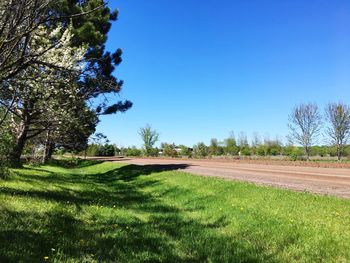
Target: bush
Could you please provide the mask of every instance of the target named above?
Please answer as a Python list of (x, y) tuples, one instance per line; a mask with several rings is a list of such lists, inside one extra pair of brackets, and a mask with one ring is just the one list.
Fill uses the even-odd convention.
[(126, 156), (130, 156), (131, 158), (131, 156), (138, 157), (142, 155), (142, 151), (138, 149), (134, 146), (132, 147), (130, 149), (130, 147), (126, 149), (125, 154)]
[(181, 145), (179, 146), (180, 148), (180, 154), (181, 156), (185, 156), (191, 158), (192, 156), (192, 150), (186, 146), (185, 145)]
[(148, 152), (145, 151), (144, 154), (147, 156), (155, 157), (159, 156), (159, 149), (157, 148), (152, 148), (148, 149)]
[(115, 146), (110, 144), (101, 145), (99, 144), (93, 144), (89, 145), (86, 151), (87, 156), (114, 156), (115, 154)]
[(226, 155), (231, 155), (233, 156), (238, 155), (239, 151), (239, 147), (238, 147), (234, 138), (228, 138), (224, 141), (224, 145), (223, 150)]
[(193, 147), (193, 155), (197, 158), (203, 158), (207, 156), (208, 156), (208, 147), (202, 142), (199, 143)]
[(98, 156), (99, 150), (99, 146), (96, 144), (93, 144), (89, 145), (86, 151), (87, 156)]
[(163, 155), (165, 156), (172, 157), (177, 157), (178, 153), (175, 148), (177, 147), (174, 144), (162, 143), (161, 148), (162, 146), (163, 151)]
[(258, 146), (257, 146), (256, 150), (256, 154), (260, 156), (266, 156), (267, 152), (267, 150), (265, 145), (260, 145)]
[(300, 159), (302, 159), (302, 157), (304, 154), (304, 152), (302, 148), (298, 147), (294, 147), (292, 151), (290, 152), (288, 156), (289, 156), (292, 161), (296, 161)]
[(242, 147), (241, 151), (240, 149), (240, 154), (243, 156), (250, 156), (251, 154), (250, 148), (245, 146), (246, 147)]

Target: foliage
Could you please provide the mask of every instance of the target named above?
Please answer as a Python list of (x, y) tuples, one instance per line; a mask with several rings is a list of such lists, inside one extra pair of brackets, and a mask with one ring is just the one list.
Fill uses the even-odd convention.
[(153, 147), (158, 140), (159, 138), (159, 134), (156, 130), (152, 130), (152, 128), (151, 126), (147, 124), (145, 127), (139, 129), (139, 134), (144, 144), (145, 155), (148, 156), (154, 156), (158, 155), (158, 149), (156, 152), (155, 149)]
[(197, 158), (203, 158), (207, 156), (208, 156), (209, 152), (209, 150), (207, 146), (202, 142), (200, 142), (194, 146), (193, 149), (193, 156)]
[(5, 177), (9, 174), (8, 165), (8, 161), (7, 157), (13, 146), (13, 143), (14, 139), (12, 135), (7, 128), (3, 126), (3, 127), (0, 128), (0, 179)]
[(5, 177), (9, 174), (8, 165), (9, 165), (8, 160), (8, 156), (11, 151), (13, 147), (14, 142), (14, 138), (10, 128), (8, 117), (9, 116), (5, 116), (4, 117), (5, 113), (0, 107), (0, 117), (5, 121), (3, 121), (1, 126), (0, 127), (0, 179)]
[[(112, 97), (105, 94), (114, 95), (120, 92), (123, 82), (117, 79), (113, 74), (114, 69), (121, 61), (122, 50), (118, 49), (113, 53), (105, 52), (105, 44), (111, 25), (111, 21), (115, 21), (117, 17), (117, 12), (111, 11), (104, 0), (71, 0), (49, 1), (44, 0), (32, 1), (6, 1), (0, 5), (0, 33), (0, 48), (0, 78), (2, 90), (0, 92), (0, 103), (11, 115), (13, 131), (16, 137), (15, 145), (10, 155), (11, 163), (18, 165), (22, 152), (27, 141), (35, 138), (38, 144), (44, 144), (44, 160), (52, 154), (54, 147), (65, 147), (76, 151), (86, 147), (88, 138), (94, 131), (100, 115), (112, 114), (118, 112), (124, 112), (132, 106), (131, 101), (122, 101), (117, 97), (117, 101), (113, 101)], [(14, 64), (10, 61), (20, 61), (23, 65)], [(14, 25), (18, 26), (14, 30), (10, 28)], [(8, 42), (11, 48), (6, 50)], [(10, 67), (10, 71), (1, 71)], [(13, 45), (10, 43), (14, 39)]]
[(224, 147), (223, 149), (225, 154), (227, 155), (231, 155), (233, 156), (238, 155), (239, 151), (239, 147), (237, 146), (236, 141), (233, 137), (228, 137), (230, 138), (225, 139), (224, 143)]
[(161, 145), (162, 151), (164, 156), (172, 157), (176, 157), (178, 156), (178, 152), (176, 150), (176, 146), (173, 142), (173, 144), (163, 143)]
[(285, 147), (284, 146), (283, 153), (285, 156), (289, 156), (292, 161), (296, 161), (300, 159), (301, 159), (304, 154), (303, 148), (290, 145), (289, 145)]
[(127, 148), (125, 152), (126, 156), (129, 156), (138, 157), (142, 155), (142, 151), (138, 149), (134, 146), (132, 147)]
[(102, 144), (104, 145), (98, 144), (89, 144), (86, 150), (86, 155), (89, 156), (115, 156), (116, 152), (115, 146), (111, 144)]
[(245, 147), (241, 147), (240, 150), (240, 154), (243, 156), (249, 156), (251, 155), (251, 151), (249, 146), (243, 146)]
[(185, 156), (191, 158), (192, 156), (192, 150), (188, 147), (184, 145), (181, 145), (179, 146), (180, 150), (180, 154), (181, 156)]
[(210, 142), (210, 145), (208, 151), (209, 149), (209, 154), (212, 156), (219, 156), (223, 154), (224, 153), (224, 149), (223, 148), (219, 143), (217, 139), (213, 138), (212, 138)]

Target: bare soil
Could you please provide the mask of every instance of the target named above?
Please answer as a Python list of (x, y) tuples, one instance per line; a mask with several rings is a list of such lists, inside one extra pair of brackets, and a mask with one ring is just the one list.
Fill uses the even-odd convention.
[(350, 198), (350, 166), (346, 163), (325, 163), (325, 167), (323, 163), (303, 162), (299, 166), (297, 162), (258, 160), (221, 160), (209, 159), (201, 160), (161, 158), (123, 158), (113, 157), (111, 158), (100, 158), (98, 159), (109, 161), (117, 161), (125, 163), (141, 165), (157, 165), (161, 166), (168, 165), (178, 165), (179, 169), (197, 175), (217, 177), (228, 179), (245, 181), (260, 185), (266, 185), (300, 191), (337, 196), (345, 198)]

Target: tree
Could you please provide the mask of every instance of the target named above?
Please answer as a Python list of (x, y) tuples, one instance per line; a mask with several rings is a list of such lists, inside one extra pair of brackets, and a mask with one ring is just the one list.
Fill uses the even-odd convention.
[(176, 146), (173, 142), (172, 144), (166, 143), (161, 143), (161, 147), (163, 151), (164, 156), (175, 157), (179, 154), (178, 153), (176, 150)]
[(139, 134), (144, 144), (145, 152), (146, 150), (146, 155), (148, 156), (152, 155), (152, 151), (153, 147), (158, 140), (159, 138), (159, 134), (156, 130), (152, 130), (151, 126), (147, 124), (145, 127), (141, 128), (140, 127)]
[(213, 138), (212, 138), (210, 142), (209, 150), (209, 154), (213, 156), (218, 156), (223, 154), (223, 147), (219, 145), (219, 143), (217, 139)]
[[(66, 29), (63, 33), (56, 29), (50, 33), (56, 35), (60, 43), (46, 52), (42, 59), (43, 62), (54, 63), (57, 68), (46, 66), (28, 68), (20, 74), (18, 74), (16, 79), (8, 80), (9, 90), (13, 90), (16, 95), (11, 110), (10, 108), (12, 125), (16, 139), (12, 152), (10, 154), (10, 161), (13, 166), (18, 166), (23, 149), (27, 140), (35, 137), (45, 131), (54, 129), (54, 126), (70, 116), (66, 113), (76, 106), (78, 95), (78, 86), (74, 84), (74, 80), (79, 77), (80, 69), (80, 64), (85, 52), (84, 48), (71, 47), (72, 36), (70, 29)], [(32, 41), (31, 45), (32, 49), (45, 49), (52, 44), (48, 40), (38, 37)], [(46, 28), (43, 27), (39, 29), (46, 33)], [(6, 101), (6, 96), (2, 96), (1, 101)]]
[(311, 103), (306, 104), (301, 104), (295, 107), (289, 117), (289, 122), (288, 126), (290, 130), (289, 138), (291, 142), (296, 142), (304, 147), (307, 156), (307, 160), (310, 160), (310, 156), (311, 146), (315, 143), (320, 132), (322, 122), (322, 118), (319, 112), (318, 105)]
[(203, 158), (207, 156), (208, 156), (209, 150), (208, 152), (208, 147), (202, 142), (201, 142), (197, 144), (193, 147), (193, 153), (195, 157), (199, 158)]
[(240, 132), (238, 139), (239, 150), (239, 154), (244, 156), (248, 156), (251, 155), (251, 151), (247, 138), (246, 134), (244, 132)]
[(85, 102), (81, 101), (80, 103), (75, 103), (74, 107), (68, 112), (69, 115), (60, 122), (55, 125), (50, 126), (53, 128), (47, 130), (42, 139), (40, 143), (44, 146), (43, 163), (47, 162), (50, 159), (55, 148), (59, 147), (70, 151), (81, 151), (87, 148), (89, 138), (95, 131), (96, 126), (98, 122), (98, 118), (95, 113), (87, 107)]
[[(57, 45), (55, 36), (51, 35), (49, 29), (44, 36), (40, 28), (45, 27), (52, 30), (61, 26), (63, 30), (67, 28), (71, 22), (73, 22), (76, 36), (76, 39), (83, 39), (84, 29), (90, 24), (88, 41), (85, 37), (84, 42), (93, 44), (95, 51), (98, 47), (100, 50), (103, 46), (99, 45), (98, 38), (102, 44), (105, 39), (104, 33), (108, 32), (110, 25), (109, 20), (115, 20), (117, 16), (117, 12), (111, 12), (102, 0), (98, 1), (94, 0), (62, 0), (58, 1), (54, 0), (2, 0), (0, 3), (0, 83), (2, 91), (6, 89), (6, 81), (14, 78), (29, 67), (34, 66), (50, 65), (55, 68), (55, 65), (47, 62), (43, 63), (42, 58), (49, 50)], [(51, 47), (40, 49), (33, 49), (31, 43), (36, 37), (41, 37), (47, 39), (51, 43)], [(82, 41), (76, 41), (77, 45), (81, 45)]]
[(239, 148), (236, 143), (236, 141), (233, 134), (231, 134), (229, 138), (225, 139), (224, 144), (224, 153), (227, 155), (231, 155), (233, 156), (238, 155), (239, 149)]
[(2, 85), (4, 81), (14, 77), (19, 73), (31, 65), (36, 63), (47, 50), (43, 48), (40, 52), (30, 49), (29, 47), (31, 40), (36, 36), (38, 27), (53, 18), (48, 12), (50, 3), (50, 1), (44, 0), (2, 0), (0, 3), (0, 84)]
[(325, 112), (327, 122), (328, 120), (329, 127), (327, 127), (327, 133), (331, 140), (331, 142), (336, 148), (338, 161), (340, 161), (345, 146), (350, 136), (350, 107), (342, 103), (331, 103), (327, 105)]
[(184, 145), (181, 145), (179, 146), (180, 150), (180, 154), (181, 156), (185, 156), (189, 158), (193, 157), (192, 156), (192, 149)]
[(4, 119), (4, 120), (1, 126), (0, 124), (0, 179), (5, 177), (8, 173), (8, 168), (7, 170), (8, 162), (8, 154), (11, 149), (12, 149), (14, 140), (13, 135), (10, 131), (10, 123), (7, 116), (4, 118), (5, 112), (0, 107), (0, 117)]
[[(117, 12), (111, 11), (106, 5), (104, 0), (64, 0), (58, 1), (42, 0), (16, 1), (6, 0), (6, 5), (1, 6), (3, 13), (11, 15), (17, 7), (21, 18), (23, 14), (34, 19), (28, 20), (34, 25), (28, 29), (22, 26), (23, 32), (18, 41), (25, 41), (19, 45), (14, 43), (12, 51), (22, 48), (18, 58), (11, 53), (0, 53), (0, 80), (2, 88), (0, 92), (0, 103), (6, 110), (6, 114), (12, 113), (16, 136), (16, 144), (11, 155), (12, 163), (17, 167), (26, 140), (31, 139), (46, 131), (55, 129), (63, 119), (71, 117), (67, 112), (72, 107), (71, 98), (90, 102), (90, 109), (98, 116), (127, 111), (133, 104), (129, 101), (111, 100), (111, 96), (107, 99), (106, 94), (119, 94), (123, 83), (112, 74), (115, 68), (121, 61), (122, 50), (118, 49), (113, 53), (105, 52), (105, 42), (112, 23), (117, 17)], [(11, 36), (11, 26), (4, 22), (11, 20), (10, 16), (6, 15), (0, 18), (0, 28), (4, 29), (0, 34), (0, 44), (9, 43), (17, 34)], [(7, 57), (13, 57), (12, 60), (26, 66), (17, 71), (16, 63), (11, 63), (13, 70), (7, 66), (1, 67), (10, 61)], [(19, 18), (14, 24), (18, 25), (30, 23), (27, 20), (23, 21)], [(25, 58), (21, 57), (21, 53), (29, 55)], [(20, 12), (25, 5), (25, 13)], [(81, 60), (76, 59), (78, 53)]]

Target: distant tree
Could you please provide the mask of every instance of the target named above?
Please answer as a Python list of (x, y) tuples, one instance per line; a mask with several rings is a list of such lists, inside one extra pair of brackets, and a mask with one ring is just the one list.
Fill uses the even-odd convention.
[(257, 149), (261, 143), (261, 140), (259, 135), (256, 131), (255, 133), (254, 131), (251, 143), (251, 154), (255, 155), (259, 154), (258, 153)]
[(186, 156), (190, 158), (191, 156), (192, 158), (192, 152), (190, 148), (184, 145), (181, 145), (179, 146), (180, 150), (180, 155), (182, 156)]
[(199, 158), (203, 158), (207, 156), (208, 156), (209, 153), (208, 148), (203, 142), (201, 142), (197, 144), (193, 147), (193, 153), (195, 157)]
[(230, 136), (230, 137), (224, 140), (224, 152), (226, 155), (230, 155), (235, 156), (233, 155), (238, 155), (239, 149), (239, 147), (238, 147), (235, 139), (232, 133)]
[(253, 134), (252, 143), (252, 147), (256, 147), (261, 144), (261, 139), (259, 135), (259, 133), (255, 132)]
[(330, 103), (326, 108), (326, 119), (329, 125), (327, 128), (327, 133), (331, 140), (332, 146), (333, 144), (336, 148), (338, 161), (340, 161), (343, 153), (344, 148), (350, 136), (350, 107), (342, 103)]
[(162, 142), (161, 147), (163, 151), (164, 156), (175, 157), (178, 155), (178, 154), (175, 148), (176, 148), (176, 146), (173, 142), (172, 144), (167, 143), (163, 143)]
[(136, 148), (136, 146), (131, 146), (133, 147), (128, 147), (125, 152), (125, 155), (128, 156), (138, 157), (142, 155), (142, 151), (141, 150)]
[(295, 107), (289, 117), (289, 122), (288, 126), (290, 130), (290, 134), (289, 137), (290, 141), (295, 142), (303, 146), (307, 156), (307, 160), (310, 160), (310, 156), (311, 146), (315, 143), (320, 132), (322, 122), (322, 118), (319, 112), (318, 105), (311, 103), (306, 104), (301, 104)]
[(277, 136), (276, 139), (272, 140), (269, 139), (264, 141), (264, 144), (266, 152), (265, 155), (269, 155), (276, 156), (281, 154), (282, 152), (282, 144), (278, 138)]
[(159, 138), (159, 134), (156, 130), (152, 130), (151, 126), (147, 124), (145, 127), (141, 128), (140, 127), (139, 134), (144, 144), (145, 151), (147, 156), (153, 155), (154, 151), (152, 151), (153, 147), (158, 140)]
[(222, 155), (224, 151), (222, 146), (219, 143), (217, 139), (213, 138), (212, 138), (210, 142), (209, 150), (209, 154), (213, 156), (218, 156)]
[(246, 156), (250, 156), (251, 154), (251, 150), (247, 139), (247, 135), (243, 132), (240, 132), (238, 139), (239, 153), (241, 155)]
[(260, 156), (266, 156), (268, 151), (267, 148), (268, 147), (264, 144), (261, 144), (257, 146), (256, 149), (256, 154)]

